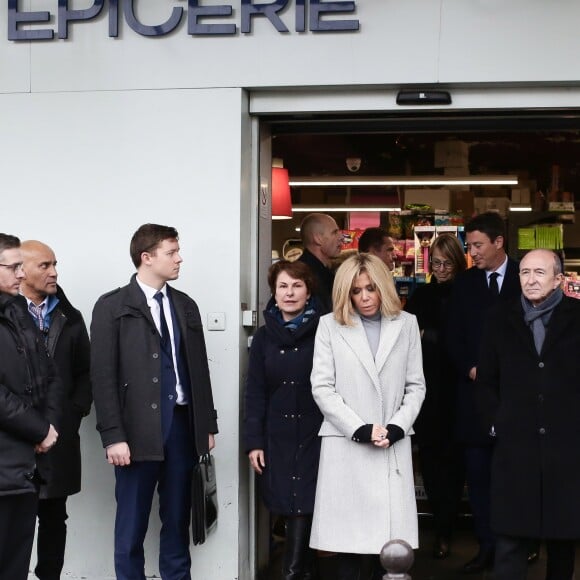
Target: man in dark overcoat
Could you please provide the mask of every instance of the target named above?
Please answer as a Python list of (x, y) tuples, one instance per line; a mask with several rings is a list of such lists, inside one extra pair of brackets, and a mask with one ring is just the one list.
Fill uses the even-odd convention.
[(342, 233), (333, 217), (319, 212), (306, 215), (301, 224), (301, 237), (304, 249), (299, 260), (309, 266), (314, 276), (316, 283), (315, 297), (322, 315), (332, 311), (332, 291), (335, 273), (332, 267), (332, 260), (340, 254), (342, 247)]
[(94, 307), (91, 329), (91, 377), (99, 430), (108, 462), (115, 466), (117, 512), (115, 524), (115, 569), (118, 580), (145, 580), (143, 548), (155, 487), (159, 495), (161, 526), (159, 566), (161, 577), (168, 580), (190, 580), (189, 526), (191, 514), (191, 481), (193, 469), (198, 457), (213, 448), (218, 416), (214, 408), (203, 330), (198, 306), (189, 296), (169, 286), (167, 282), (178, 278), (181, 262), (177, 230), (171, 227), (146, 223), (136, 231), (131, 241), (130, 253), (137, 270), (129, 284), (102, 296)]
[(560, 286), (562, 279), (561, 261), (553, 251), (533, 249), (520, 262), (521, 296), (511, 304), (503, 304), (491, 313), (482, 340), (476, 386), (485, 423), (495, 434), (492, 468), (491, 505), (491, 525), (497, 536), (494, 580), (525, 580), (527, 553), (538, 538), (546, 540), (548, 557), (547, 580), (571, 580), (574, 570), (574, 541), (580, 538), (580, 464), (577, 457), (580, 444), (580, 391), (578, 383), (580, 372), (580, 302), (564, 296)]
[(78, 493), (81, 488), (81, 456), (79, 430), (82, 418), (89, 414), (92, 401), (89, 373), (90, 347), (88, 333), (80, 312), (72, 306), (57, 283), (56, 256), (50, 247), (39, 241), (29, 240), (21, 243), (24, 276), (19, 290), (26, 299), (29, 314), (43, 335), (48, 352), (56, 364), (64, 389), (64, 395), (58, 444), (42, 458), (48, 462), (51, 473), (50, 481), (41, 484), (38, 508), (37, 562), (34, 573), (41, 580), (59, 580), (64, 563), (67, 527), (66, 501), (68, 496)]
[(491, 306), (498, 302), (510, 301), (519, 295), (520, 291), (517, 263), (507, 256), (505, 248), (505, 228), (503, 220), (497, 213), (487, 212), (474, 217), (465, 227), (468, 250), (474, 266), (457, 276), (449, 305), (448, 350), (457, 372), (456, 423), (456, 432), (459, 442), (463, 445), (467, 483), (476, 536), (479, 546), (477, 555), (465, 564), (464, 573), (478, 573), (492, 565), (494, 550), (494, 537), (489, 524), (490, 498), (490, 474), (492, 441), (478, 419), (474, 386), (477, 373), (479, 350), (484, 321)]
[(23, 277), (20, 241), (17, 237), (1, 233), (0, 238), (0, 467), (0, 578), (8, 580), (27, 580), (34, 535), (38, 498), (38, 488), (41, 481), (49, 479), (50, 475), (46, 464), (38, 461), (39, 456), (46, 453), (57, 443), (62, 391), (62, 386), (53, 363), (47, 354), (43, 339), (26, 312), (26, 301), (19, 294), (19, 287)]

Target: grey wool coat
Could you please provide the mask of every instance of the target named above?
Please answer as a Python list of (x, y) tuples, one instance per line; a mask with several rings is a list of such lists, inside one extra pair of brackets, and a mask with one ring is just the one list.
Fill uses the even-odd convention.
[[(420, 410), (425, 394), (420, 335), (415, 316), (402, 312), (395, 316), (382, 318), (379, 348), (374, 359), (360, 318), (355, 314), (353, 326), (340, 325), (331, 314), (322, 317), (317, 331), (311, 380), (314, 398), (324, 415), (324, 421), (319, 434), (322, 438), (321, 454), (310, 545), (314, 548), (336, 552), (377, 554), (389, 539), (404, 539), (414, 547), (418, 547), (418, 529), (411, 450), (412, 426)], [(371, 423), (398, 425), (406, 435), (388, 449), (379, 448), (370, 443), (353, 442), (351, 437), (360, 426)]]

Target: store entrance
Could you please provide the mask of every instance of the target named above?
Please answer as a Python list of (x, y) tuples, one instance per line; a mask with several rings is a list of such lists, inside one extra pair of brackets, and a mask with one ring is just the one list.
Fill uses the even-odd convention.
[[(431, 273), (426, 263), (418, 269), (416, 226), (436, 229), (449, 227), (461, 237), (461, 226), (474, 212), (497, 211), (505, 219), (508, 233), (507, 245), (510, 255), (517, 259), (527, 247), (520, 231), (526, 228), (538, 236), (539, 228), (557, 229), (566, 271), (578, 273), (580, 261), (580, 222), (577, 218), (580, 199), (580, 110), (553, 110), (549, 111), (515, 111), (391, 114), (314, 116), (307, 119), (286, 115), (262, 119), (270, 134), (269, 144), (273, 164), (287, 168), (291, 187), (292, 213), (290, 219), (271, 221), (271, 259), (295, 259), (300, 253), (300, 222), (310, 211), (330, 214), (345, 233), (346, 251), (356, 251), (357, 236), (368, 227), (383, 227), (396, 242), (395, 278), (403, 303), (419, 284), (428, 283)], [(266, 562), (265, 554), (277, 555), (284, 538), (284, 528), (279, 518), (261, 518), (260, 530), (270, 537), (258, 547), (262, 556), (258, 561)], [(468, 502), (461, 502), (458, 532), (464, 543), (449, 565), (458, 567), (462, 558), (467, 559), (476, 548), (473, 542)], [(417, 468), (416, 491), (422, 538), (431, 538), (431, 509)], [(276, 578), (279, 558), (267, 577)], [(450, 568), (442, 567), (441, 573), (452, 579)], [(436, 566), (430, 559), (430, 547), (425, 569)], [(270, 172), (270, 164), (262, 165), (262, 172)]]

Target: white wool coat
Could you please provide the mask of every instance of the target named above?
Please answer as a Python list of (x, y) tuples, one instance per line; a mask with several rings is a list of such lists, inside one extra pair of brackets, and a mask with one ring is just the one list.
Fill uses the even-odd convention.
[[(402, 312), (396, 316), (382, 317), (379, 346), (374, 360), (361, 319), (355, 314), (353, 326), (339, 325), (332, 314), (322, 317), (317, 331), (311, 380), (313, 395), (325, 418), (319, 433), (322, 438), (321, 454), (310, 545), (314, 548), (328, 551), (367, 554), (378, 554), (385, 543), (392, 539), (404, 539), (414, 548), (418, 547), (418, 530), (411, 448), (412, 426), (420, 410), (425, 394), (425, 383), (423, 374), (420, 335), (415, 316)], [(406, 436), (387, 449), (379, 448), (370, 443), (353, 442), (352, 436), (359, 427), (371, 423), (399, 425)]]

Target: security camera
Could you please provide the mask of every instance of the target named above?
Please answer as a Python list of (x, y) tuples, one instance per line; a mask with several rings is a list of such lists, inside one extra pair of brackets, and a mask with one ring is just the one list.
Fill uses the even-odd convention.
[(346, 159), (346, 165), (349, 172), (355, 173), (359, 171), (361, 167), (362, 162), (362, 158), (350, 157)]

